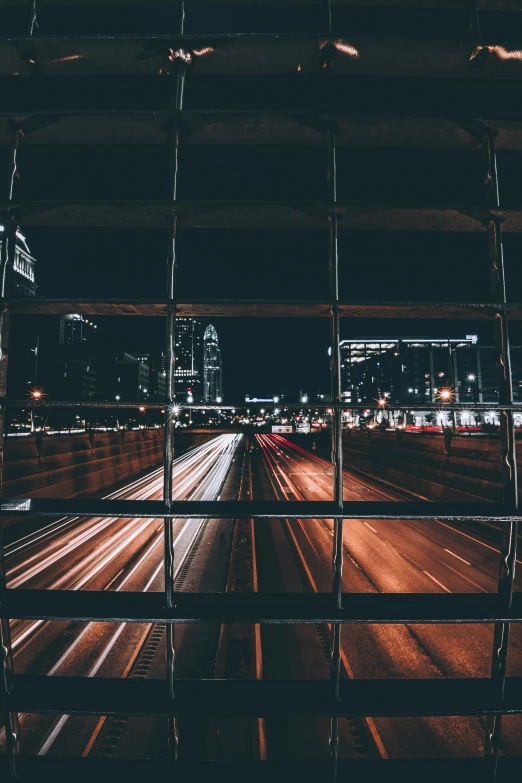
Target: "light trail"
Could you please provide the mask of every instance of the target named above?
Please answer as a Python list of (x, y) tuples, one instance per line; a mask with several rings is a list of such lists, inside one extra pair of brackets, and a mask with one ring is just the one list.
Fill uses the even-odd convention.
[[(116, 558), (142, 533), (156, 520), (152, 518), (146, 519), (129, 519), (122, 527), (99, 544), (75, 565), (69, 568), (56, 579), (47, 585), (47, 589), (65, 589), (79, 590), (106, 568)], [(62, 537), (61, 546), (57, 548), (57, 542), (52, 542), (49, 554), (45, 555), (49, 548), (30, 557), (14, 569), (8, 570), (8, 587), (13, 588), (19, 587), (49, 568), (55, 568), (57, 561), (67, 556), (112, 524), (117, 518), (88, 520), (83, 522), (74, 530)], [(220, 465), (224, 455), (228, 471), (229, 461), (237, 446), (238, 436), (222, 435), (195, 449), (176, 461), (174, 472), (175, 486), (173, 497), (178, 498), (184, 496), (190, 487), (201, 482), (207, 473), (214, 475), (212, 469), (214, 463)], [(46, 621), (34, 621), (27, 625), (27, 621), (14, 621), (12, 624), (13, 636), (12, 644), (14, 651), (38, 628)], [(135, 488), (139, 484), (139, 492), (151, 493), (142, 480), (131, 485)], [(162, 491), (163, 481), (162, 472), (160, 468), (159, 490)], [(14, 570), (23, 572), (13, 580), (12, 574)], [(39, 560), (32, 568), (27, 568), (27, 564)], [(133, 499), (136, 499), (137, 492), (134, 488)], [(154, 471), (152, 476), (158, 476), (158, 471)], [(189, 469), (187, 477), (182, 475)], [(153, 491), (159, 491), (156, 485)], [(156, 477), (152, 483), (157, 484)]]
[[(161, 493), (163, 488), (163, 468), (159, 468), (147, 475), (104, 497), (104, 499), (117, 499), (124, 496), (128, 499), (146, 499), (157, 493)], [(59, 532), (65, 527), (70, 526), (80, 518), (75, 517), (71, 518), (62, 518), (48, 525), (43, 529), (20, 539), (12, 544), (6, 547), (6, 558), (8, 559), (21, 550), (27, 548), (44, 539), (48, 538), (55, 533)], [(197, 463), (201, 459), (210, 454), (215, 454), (223, 445), (219, 442), (223, 435), (192, 450), (188, 453), (177, 458), (173, 465), (173, 478), (177, 477)], [(38, 553), (31, 558), (26, 559), (22, 564), (8, 569), (8, 573), (13, 573), (24, 568), (30, 562), (39, 558), (42, 553)], [(48, 547), (59, 549), (63, 542), (61, 538)], [(89, 527), (90, 519), (80, 525), (78, 529)], [(108, 520), (104, 518), (100, 522), (107, 524)]]
[[(198, 495), (200, 500), (208, 500), (215, 499), (223, 485), (236, 449), (242, 436), (238, 435), (232, 436), (219, 436), (224, 439), (221, 452), (205, 478), (201, 486), (196, 489), (193, 494)], [(202, 527), (206, 520), (200, 519), (189, 519), (184, 522), (183, 527), (174, 542), (174, 546), (178, 545), (181, 540), (191, 528), (192, 535), (181, 558), (175, 567), (174, 580), (178, 576)], [(87, 677), (95, 677), (129, 623), (120, 623), (118, 627), (89, 671)], [(37, 755), (46, 755), (60, 734), (69, 719), (69, 715), (62, 715), (51, 729)], [(48, 676), (54, 674), (63, 664), (77, 646), (79, 642), (96, 623), (90, 622), (77, 639), (49, 672)], [(163, 539), (163, 534), (159, 534), (146, 553), (118, 587), (115, 591), (120, 591), (130, 579), (132, 575), (153, 550)], [(163, 568), (163, 557), (159, 562), (144, 588), (142, 592), (148, 591)]]

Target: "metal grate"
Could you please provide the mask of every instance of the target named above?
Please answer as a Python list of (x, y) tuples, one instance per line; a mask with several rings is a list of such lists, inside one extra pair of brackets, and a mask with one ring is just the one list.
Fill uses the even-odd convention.
[[(508, 317), (522, 319), (522, 304), (507, 305), (502, 248), (502, 230), (522, 231), (522, 210), (500, 209), (495, 148), (522, 148), (522, 123), (512, 120), (359, 117), (337, 114), (184, 111), (184, 96), (187, 74), (279, 74), (300, 61), (309, 73), (319, 68), (336, 73), (467, 76), (471, 59), (488, 56), (488, 91), (494, 79), (522, 79), (522, 69), (515, 57), (496, 57), (493, 47), (481, 44), (476, 0), (447, 2), (448, 8), (466, 8), (471, 43), (382, 39), (377, 47), (362, 37), (353, 43), (359, 55), (356, 61), (332, 33), (330, 2), (325, 3), (326, 34), (291, 36), (184, 36), (184, 3), (180, 3), (180, 33), (176, 36), (82, 38), (73, 41), (83, 57), (71, 58), (71, 39), (39, 37), (38, 0), (26, 3), (30, 18), (28, 38), (0, 39), (0, 75), (94, 74), (150, 72), (151, 65), (171, 70), (172, 110), (160, 112), (47, 112), (2, 116), (11, 143), (11, 166), (4, 187), (1, 274), (3, 303), (0, 318), (0, 426), (2, 432), (6, 408), (28, 406), (27, 401), (6, 399), (9, 314), (64, 313), (155, 315), (167, 317), (167, 404), (174, 399), (176, 315), (321, 316), (330, 318), (332, 401), (323, 407), (333, 407), (332, 450), (334, 492), (332, 502), (173, 501), (172, 477), (174, 418), (167, 410), (165, 421), (163, 501), (3, 499), (1, 510), (8, 515), (140, 516), (164, 519), (165, 594), (83, 593), (7, 590), (3, 558), (0, 556), (0, 592), (2, 667), (0, 687), (8, 750), (6, 765), (13, 780), (47, 773), (105, 778), (177, 773), (195, 779), (197, 764), (186, 771), (178, 760), (177, 718), (181, 716), (329, 716), (331, 761), (327, 772), (313, 764), (292, 769), (298, 776), (337, 776), (353, 767), (339, 759), (339, 717), (487, 715), (486, 759), (403, 764), (384, 768), (371, 762), (355, 775), (380, 776), (390, 768), (405, 778), (472, 775), (491, 780), (519, 769), (510, 758), (499, 761), (501, 715), (522, 713), (522, 678), (506, 678), (510, 622), (522, 622), (522, 596), (513, 594), (517, 542), (518, 504)], [(503, 494), (503, 505), (352, 502), (343, 500), (343, 481), (340, 368), (340, 317), (483, 318), (493, 322), (497, 350)], [(173, 518), (334, 518), (332, 595), (175, 594)], [(344, 519), (488, 520), (503, 524), (497, 595), (399, 595), (342, 593)], [(80, 225), (169, 226), (166, 296), (160, 300), (6, 300), (6, 273), (14, 259), (16, 226)], [(179, 300), (175, 285), (177, 232), (180, 226), (316, 226), (328, 228), (329, 299), (323, 301)], [(493, 304), (448, 302), (350, 303), (339, 299), (338, 231), (340, 227), (388, 227), (403, 229), (485, 232), (489, 245)], [(423, 207), (337, 203), (336, 146), (378, 143), (384, 132), (389, 146), (406, 146), (422, 133), (437, 147), (464, 148), (472, 141), (482, 147), (487, 207)], [(330, 682), (176, 681), (174, 630), (176, 623), (333, 623)], [(26, 136), (35, 144), (86, 143), (94, 137), (112, 142), (169, 144), (170, 148), (170, 194), (166, 203), (28, 203), (17, 198), (16, 184)], [(328, 192), (327, 203), (183, 203), (176, 200), (182, 130), (198, 143), (291, 142), (325, 145)], [(165, 623), (167, 643), (167, 680), (105, 680), (14, 675), (8, 618)], [(341, 680), (341, 636), (343, 623), (495, 623), (491, 679), (367, 681)], [(19, 712), (68, 714), (166, 716), (169, 722), (170, 763), (144, 761), (26, 759), (19, 755)], [(46, 402), (47, 406), (134, 407), (135, 403), (64, 401)], [(375, 5), (436, 7), (438, 3), (383, 0)], [(516, 10), (517, 3), (489, 1), (481, 5), (490, 10)], [(264, 769), (247, 772), (262, 779), (275, 774), (269, 762), (259, 762)], [(225, 771), (229, 780), (245, 775), (245, 766)], [(190, 405), (202, 409), (242, 407), (231, 405)], [(211, 56), (198, 56), (208, 46)]]

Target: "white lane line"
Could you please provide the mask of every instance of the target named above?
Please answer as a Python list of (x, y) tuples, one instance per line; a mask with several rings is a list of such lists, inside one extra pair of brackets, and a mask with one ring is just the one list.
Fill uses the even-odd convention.
[(364, 522), (364, 525), (377, 534), (377, 531), (370, 525), (366, 522)]
[[(234, 454), (241, 436), (230, 436), (229, 446), (219, 455), (217, 460), (208, 473), (207, 487), (202, 494), (203, 499), (215, 497), (230, 468), (230, 459)], [(128, 623), (122, 623), (113, 635), (105, 649), (89, 672), (87, 676), (92, 678), (96, 675)], [(46, 755), (68, 721), (69, 715), (62, 715), (40, 749), (37, 755)], [(145, 552), (115, 591), (120, 591), (152, 550), (162, 539), (161, 534)], [(95, 623), (91, 621), (83, 630), (80, 635), (48, 674), (48, 676), (57, 670), (76, 646), (80, 640)], [(147, 592), (165, 564), (162, 559), (142, 592)], [(181, 531), (173, 542), (175, 547), (188, 531), (191, 524), (194, 520), (190, 519), (185, 522)], [(174, 580), (181, 569), (190, 550), (190, 543), (174, 571)], [(200, 519), (191, 541), (196, 539), (205, 520)], [(227, 436), (220, 436), (226, 439)]]
[(450, 550), (445, 548), (444, 551), (445, 551), (453, 556), (463, 562), (469, 566), (471, 566), (471, 563), (459, 556)]
[(450, 590), (444, 585), (440, 582), (428, 572), (424, 570), (423, 569), (423, 573), (427, 576), (435, 583), (443, 589), (448, 593), (451, 593), (451, 590)]
[[(500, 555), (500, 550), (458, 529), (440, 520), (433, 520), (442, 526), (446, 527), (462, 536), (467, 538), (484, 547)], [(516, 562), (517, 564), (522, 565), (522, 561), (517, 559)], [(499, 529), (499, 533), (501, 532)]]
[(37, 755), (46, 755), (48, 751), (54, 742), (56, 738), (69, 718), (69, 715), (63, 715), (58, 721), (49, 735), (47, 739), (39, 751)]

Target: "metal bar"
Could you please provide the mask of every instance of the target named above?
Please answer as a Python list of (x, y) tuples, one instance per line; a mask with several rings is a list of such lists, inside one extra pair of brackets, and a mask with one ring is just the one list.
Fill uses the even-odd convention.
[[(175, 397), (175, 367), (176, 359), (175, 342), (176, 310), (174, 302), (176, 267), (177, 213), (171, 212), (169, 216), (169, 232), (167, 266), (167, 288), (168, 306), (166, 332), (166, 370), (167, 374), (166, 391), (168, 405), (165, 415), (164, 466), (164, 502), (170, 512), (172, 503), (174, 442), (174, 415), (172, 407)], [(175, 561), (173, 523), (172, 517), (164, 517), (165, 596), (168, 609), (175, 607), (174, 586)], [(174, 203), (177, 198), (179, 167), (180, 127), (176, 122), (171, 129), (170, 144), (170, 198)], [(174, 59), (172, 106), (175, 111), (182, 110), (186, 70), (188, 59), (180, 53)], [(169, 698), (175, 700), (175, 625), (169, 624), (166, 628), (166, 661)], [(168, 738), (170, 755), (176, 762), (179, 754), (179, 740), (177, 723), (174, 717), (168, 719)], [(184, 2), (180, 10), (181, 17), (180, 22), (183, 32), (184, 14)]]
[(37, 17), (37, 0), (31, 0), (31, 5), (29, 27), (29, 37), (33, 37), (36, 29), (39, 29), (39, 23)]
[[(23, 756), (20, 760), (20, 783), (33, 783), (38, 780), (66, 781), (70, 780), (93, 781), (97, 783), (112, 783), (116, 780), (123, 780), (127, 783), (140, 783), (144, 780), (170, 780), (171, 771), (167, 759), (149, 759), (113, 758), (108, 761), (104, 759), (49, 756)], [(378, 783), (387, 779), (391, 770), (393, 778), (404, 783), (416, 783), (420, 780), (430, 783), (443, 780), (447, 783), (460, 783), (464, 780), (483, 781), (484, 760), (479, 758), (444, 759), (424, 758), (420, 759), (394, 759), (391, 763), (385, 759), (371, 760), (370, 769), (364, 771), (364, 783)], [(294, 759), (285, 763), (255, 760), (229, 761), (220, 762), (219, 779), (235, 783), (254, 781), (258, 783), (286, 783), (291, 779), (300, 781), (323, 780), (328, 778), (331, 765), (330, 761), (313, 759), (299, 760)], [(216, 761), (202, 761), (193, 758), (178, 765), (179, 779), (186, 783), (197, 780), (211, 781), (216, 779)], [(501, 780), (505, 783), (522, 779), (522, 759), (518, 757), (504, 757), (501, 761)], [(345, 781), (361, 781), (361, 759), (352, 758), (339, 760), (339, 778)], [(0, 756), (0, 779), (5, 767)]]
[(466, 14), (467, 28), (469, 37), (474, 40), (479, 40), (481, 37), (480, 24), (476, 0), (464, 0), (464, 9)]
[[(503, 493), (503, 502), (508, 512), (518, 511), (518, 493), (514, 417), (512, 410), (505, 410), (500, 412), (500, 439)], [(510, 609), (512, 602), (516, 561), (518, 521), (514, 518), (504, 523), (503, 527), (498, 585), (498, 596), (505, 608)], [(499, 402), (509, 404), (513, 403), (513, 395), (507, 314), (501, 310), (494, 317), (493, 325), (497, 355)], [(501, 303), (506, 304), (505, 270), (504, 266), (501, 221), (497, 216), (491, 218), (488, 228), (491, 284), (492, 295)], [(502, 699), (505, 693), (510, 626), (509, 622), (495, 624), (491, 676), (494, 692)], [(499, 206), (499, 193), (495, 150), (492, 136), (487, 134), (483, 142), (485, 157), (485, 184), (490, 206), (495, 207)], [(484, 755), (492, 760), (493, 779), (497, 777), (501, 726), (501, 716), (488, 717)]]
[[(7, 380), (10, 316), (6, 301), (9, 287), (11, 283), (10, 272), (13, 268), (16, 248), (16, 222), (12, 212), (7, 212), (4, 217), (4, 227), (0, 263), (0, 299), (1, 303), (0, 324), (0, 397), (6, 397)], [(15, 780), (17, 776), (16, 758), (20, 750), (20, 733), (18, 713), (6, 711), (6, 700), (13, 687), (14, 667), (9, 620), (3, 617), (0, 622), (0, 654), (2, 670), (0, 676), (0, 699), (3, 705), (2, 711), (5, 727), (10, 779)], [(8, 203), (13, 201), (18, 174), (18, 153), (23, 136), (18, 129), (13, 135), (11, 147), (11, 158), (8, 173), (7, 191)], [(3, 523), (0, 515), (0, 601), (4, 598), (7, 587), (3, 540)], [(2, 487), (3, 475), (4, 440), (6, 407), (1, 404), (0, 409), (0, 492)]]
[(300, 624), (304, 623), (401, 624), (405, 623), (426, 624), (489, 624), (500, 621), (522, 623), (522, 593), (515, 593), (511, 608), (507, 610), (495, 593), (474, 593), (452, 594), (443, 593), (413, 594), (374, 593), (346, 594), (350, 597), (342, 609), (334, 608), (329, 593), (210, 593), (178, 592), (175, 609), (167, 609), (162, 592), (130, 593), (111, 591), (86, 591), (9, 589), (0, 603), (0, 616), (11, 619), (28, 620), (114, 622), (194, 624), (212, 622), (224, 624), (233, 623)]
[[(0, 397), (0, 403), (7, 408), (36, 408), (40, 409), (53, 408), (96, 408), (100, 409), (137, 408), (142, 405), (149, 409), (163, 409), (168, 402), (108, 401), (101, 401), (91, 402), (87, 400), (51, 400), (47, 399), (42, 403), (35, 402), (30, 400), (13, 400)], [(189, 403), (181, 401), (178, 404), (180, 409), (203, 410), (238, 410), (267, 408), (267, 406), (281, 407), (281, 403), (253, 402), (205, 403)], [(336, 409), (343, 411), (367, 406), (367, 403), (339, 402), (317, 402), (313, 400), (308, 403), (293, 401), (285, 402), (284, 408), (289, 410), (294, 409), (302, 409), (307, 407), (321, 410)], [(497, 411), (509, 410), (521, 412), (522, 408), (522, 403), (514, 402), (510, 405), (503, 405), (489, 402), (485, 403), (466, 402), (466, 406), (478, 411), (488, 411), (493, 409)], [(441, 410), (441, 403), (405, 403), (386, 403), (386, 410), (397, 410), (402, 411), (405, 407), (409, 410)], [(462, 406), (454, 403), (444, 403), (444, 411), (461, 411)]]
[(503, 505), (495, 503), (371, 501), (345, 501), (342, 516), (333, 502), (325, 501), (214, 501), (174, 500), (169, 509), (164, 502), (157, 500), (120, 500), (102, 499), (98, 500), (67, 498), (1, 498), (0, 505), (2, 512), (11, 516), (35, 515), (39, 516), (126, 517), (176, 518), (235, 519), (243, 518), (266, 519), (270, 518), (331, 519), (337, 516), (344, 519), (381, 520), (446, 520), (456, 522), (480, 521), (501, 523), (520, 519), (521, 513), (507, 511)]
[[(336, 138), (334, 128), (329, 128), (327, 133), (328, 141), (328, 166), (327, 173), (328, 197), (330, 208), (328, 217), (329, 237), (329, 277), (331, 353), (331, 401), (337, 404), (332, 413), (332, 443), (333, 491), (334, 503), (342, 513), (343, 505), (343, 462), (342, 439), (342, 412), (340, 406), (341, 396), (339, 294), (338, 224), (336, 211), (337, 197)], [(340, 609), (342, 600), (343, 530), (343, 518), (334, 517), (333, 558), (333, 580), (332, 589), (335, 606)], [(331, 675), (334, 698), (339, 699), (341, 660), (341, 624), (332, 623), (332, 664)], [(333, 781), (337, 781), (339, 742), (339, 726), (337, 717), (332, 717), (330, 727), (330, 752), (333, 764)]]
[(180, 0), (179, 9), (179, 34), (182, 35), (185, 33), (185, 23), (186, 9), (185, 0)]
[(178, 680), (176, 700), (169, 699), (165, 680), (157, 679), (57, 676), (17, 675), (7, 701), (9, 710), (42, 714), (101, 715), (123, 714), (142, 716), (185, 716), (189, 718), (216, 717), (323, 717), (327, 715), (342, 717), (458, 716), (496, 714), (522, 714), (522, 677), (508, 677), (504, 700), (493, 693), (488, 678), (408, 679), (343, 679), (341, 683), (340, 700), (334, 699), (329, 681), (323, 679), (291, 680), (218, 680)]

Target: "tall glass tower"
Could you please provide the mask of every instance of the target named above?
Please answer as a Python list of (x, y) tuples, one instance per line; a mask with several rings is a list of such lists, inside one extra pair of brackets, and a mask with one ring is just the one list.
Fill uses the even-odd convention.
[(175, 391), (179, 401), (194, 399), (199, 399), (202, 393), (201, 384), (201, 338), (202, 324), (200, 318), (178, 317), (176, 321), (176, 328), (175, 351), (176, 359), (174, 375)]
[(206, 329), (204, 334), (203, 365), (204, 391), (204, 398), (205, 402), (216, 402), (218, 403), (222, 401), (222, 362), (221, 351), (219, 347), (217, 333), (214, 325), (209, 325)]

